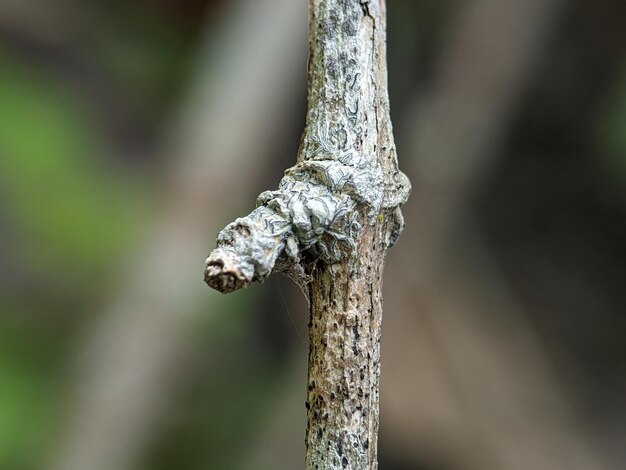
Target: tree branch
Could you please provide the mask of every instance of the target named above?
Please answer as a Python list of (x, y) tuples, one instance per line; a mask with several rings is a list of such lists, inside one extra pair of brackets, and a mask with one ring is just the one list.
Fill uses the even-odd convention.
[(338, 468), (368, 469), (377, 467), (376, 452), (378, 425), (379, 346), (382, 309), (382, 268), (387, 248), (395, 242), (404, 225), (399, 207), (408, 198), (410, 187), (408, 180), (398, 169), (389, 113), (385, 44), (385, 6), (383, 0), (311, 0), (309, 34), (308, 113), (296, 165), (287, 170), (276, 191), (267, 191), (258, 196), (256, 209), (250, 214), (231, 223), (218, 235), (217, 248), (208, 256), (205, 281), (220, 292), (230, 292), (254, 282), (261, 282), (273, 271), (286, 272), (308, 288), (311, 312), (308, 392), (307, 467), (323, 469)]

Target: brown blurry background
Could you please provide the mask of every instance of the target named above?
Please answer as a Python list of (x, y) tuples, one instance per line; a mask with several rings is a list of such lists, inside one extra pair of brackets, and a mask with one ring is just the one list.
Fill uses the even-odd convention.
[[(294, 163), (306, 105), (307, 3), (303, 0), (131, 0), (0, 0), (0, 470), (289, 469), (303, 468), (308, 307), (298, 288), (280, 276), (227, 297), (214, 293), (202, 283), (203, 262), (220, 227), (252, 208), (255, 195), (276, 185), (284, 169)], [(389, 85), (400, 165), (413, 181), (413, 194), (404, 211), (408, 229), (389, 254), (386, 270), (382, 354), (380, 470), (510, 470), (621, 469), (626, 467), (626, 5), (622, 0), (485, 0), (429, 1), (388, 0)]]

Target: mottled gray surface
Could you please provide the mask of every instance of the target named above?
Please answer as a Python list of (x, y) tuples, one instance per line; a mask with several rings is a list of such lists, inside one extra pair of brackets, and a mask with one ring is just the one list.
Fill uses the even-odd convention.
[[(257, 199), (257, 208), (247, 216), (236, 220), (220, 232), (217, 239), (217, 247), (207, 259), (206, 279), (210, 286), (226, 293), (248, 285), (252, 282), (261, 282), (273, 271), (279, 257), (283, 257), (280, 264), (282, 271), (298, 270), (300, 250), (308, 250), (328, 263), (338, 262), (354, 250), (361, 231), (363, 221), (359, 222), (358, 204), (367, 207), (367, 223), (376, 223), (380, 210), (388, 204), (395, 205), (406, 200), (410, 186), (402, 173), (399, 187), (403, 190), (394, 193), (394, 198), (390, 201), (385, 200), (382, 169), (371, 159), (363, 158), (355, 153), (343, 153), (338, 149), (319, 146), (325, 150), (309, 160), (302, 161), (286, 171), (277, 191), (264, 191)], [(393, 241), (397, 238), (402, 225), (401, 214), (397, 211), (398, 229)]]
[(283, 271), (307, 287), (310, 304), (310, 344), (307, 398), (306, 464), (308, 469), (377, 469), (378, 414), (380, 363), (380, 339), (382, 311), (382, 275), (386, 251), (397, 239), (404, 225), (400, 207), (408, 198), (411, 184), (399, 170), (389, 113), (385, 49), (385, 0), (310, 0), (308, 91), (308, 107), (305, 128), (295, 166), (287, 170), (276, 191), (266, 191), (259, 196), (256, 209), (249, 215), (230, 224), (218, 235), (217, 247), (208, 257), (205, 278), (209, 285), (223, 292), (230, 292), (254, 282), (261, 282), (273, 271)]

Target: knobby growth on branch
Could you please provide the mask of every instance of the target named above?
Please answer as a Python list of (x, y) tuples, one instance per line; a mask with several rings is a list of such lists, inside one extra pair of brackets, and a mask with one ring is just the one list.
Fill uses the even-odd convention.
[(206, 260), (205, 280), (212, 287), (225, 293), (262, 281), (272, 272), (281, 272), (293, 277), (310, 296), (310, 344), (307, 407), (307, 468), (329, 469), (334, 468), (369, 469), (377, 467), (376, 452), (378, 425), (379, 346), (382, 309), (382, 268), (386, 251), (397, 239), (404, 225), (400, 207), (408, 198), (410, 185), (405, 175), (399, 172), (389, 113), (385, 43), (385, 0), (310, 0), (308, 92), (308, 111), (296, 165), (286, 170), (277, 190), (264, 192), (257, 198), (256, 207), (248, 216), (236, 220), (218, 234), (217, 245)]

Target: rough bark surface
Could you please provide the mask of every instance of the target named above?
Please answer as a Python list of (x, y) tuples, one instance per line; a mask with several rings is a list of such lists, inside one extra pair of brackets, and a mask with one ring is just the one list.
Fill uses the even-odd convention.
[(310, 296), (310, 347), (307, 403), (308, 423), (306, 435), (308, 469), (377, 469), (378, 399), (382, 305), (382, 273), (386, 249), (395, 242), (404, 225), (399, 206), (408, 198), (410, 183), (398, 169), (389, 112), (385, 44), (385, 0), (310, 0), (308, 95), (308, 113), (296, 165), (287, 170), (276, 191), (266, 191), (257, 198), (257, 208), (250, 214), (228, 225), (218, 236), (217, 247), (208, 257), (205, 279), (209, 285), (223, 292), (230, 292), (254, 282), (261, 282), (274, 270), (293, 276)]

